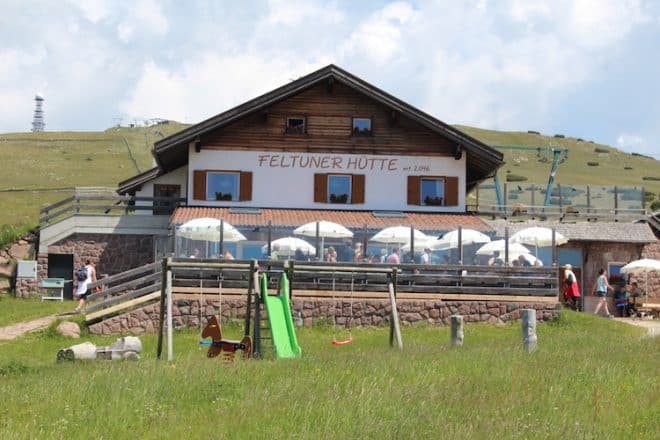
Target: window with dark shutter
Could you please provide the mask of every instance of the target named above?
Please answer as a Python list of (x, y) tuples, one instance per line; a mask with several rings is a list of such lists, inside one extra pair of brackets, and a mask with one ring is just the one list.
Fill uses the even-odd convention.
[(410, 205), (420, 205), (420, 176), (408, 176), (407, 199), (407, 203)]
[(195, 170), (193, 177), (193, 200), (206, 200), (206, 170)]
[(239, 201), (252, 201), (252, 172), (240, 172), (240, 188)]
[(314, 175), (314, 202), (319, 203), (327, 203), (327, 174), (318, 173)]
[(458, 181), (458, 177), (438, 176), (408, 176), (408, 205), (439, 206), (458, 206), (459, 192)]
[(361, 174), (352, 175), (352, 186), (351, 193), (352, 191), (351, 200), (353, 204), (361, 204), (365, 203), (365, 175)]

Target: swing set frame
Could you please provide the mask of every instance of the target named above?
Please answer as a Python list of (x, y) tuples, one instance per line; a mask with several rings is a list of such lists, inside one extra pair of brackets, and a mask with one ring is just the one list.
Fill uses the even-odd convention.
[[(296, 262), (291, 260), (284, 262), (284, 269), (287, 273), (291, 286), (295, 285), (294, 278), (296, 275), (305, 273), (320, 277), (328, 274), (332, 274), (331, 284), (333, 305), (336, 310), (335, 291), (336, 293), (336, 275), (350, 273), (351, 275), (350, 290), (350, 299), (351, 315), (349, 323), (349, 337), (343, 340), (338, 340), (333, 336), (332, 344), (336, 346), (348, 345), (353, 342), (351, 330), (353, 318), (354, 286), (356, 274), (365, 275), (383, 274), (387, 276), (388, 296), (391, 306), (390, 321), (390, 335), (389, 342), (392, 348), (395, 344), (399, 350), (403, 350), (403, 346), (396, 302), (396, 295), (397, 275), (402, 272), (401, 269), (395, 266), (382, 266), (370, 264), (366, 265), (347, 265), (341, 264), (329, 266), (322, 263), (304, 262)], [(290, 292), (290, 298), (292, 298), (292, 292)]]

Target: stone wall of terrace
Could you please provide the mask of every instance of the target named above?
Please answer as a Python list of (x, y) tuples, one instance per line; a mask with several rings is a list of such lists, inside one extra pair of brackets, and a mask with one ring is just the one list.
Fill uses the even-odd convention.
[[(541, 322), (557, 319), (561, 312), (560, 303), (509, 302), (487, 301), (445, 301), (401, 300), (397, 303), (399, 315), (402, 325), (410, 325), (421, 322), (426, 322), (433, 325), (449, 325), (451, 314), (463, 314), (465, 322), (486, 322), (492, 324), (502, 324), (509, 321), (520, 319), (520, 309), (533, 308), (537, 310), (537, 320)], [(378, 326), (388, 324), (391, 308), (388, 300), (366, 300), (298, 299), (293, 299), (292, 312), (296, 326), (311, 326), (317, 323), (334, 323), (345, 327)], [(221, 301), (216, 298), (203, 300), (200, 307), (200, 300), (181, 299), (173, 301), (173, 324), (175, 328), (198, 327), (206, 324), (206, 317), (221, 314), (223, 322), (244, 318), (246, 310), (246, 300), (242, 298), (226, 298)], [(159, 313), (159, 302), (94, 324), (89, 327), (91, 333), (107, 335), (152, 333), (158, 329)]]

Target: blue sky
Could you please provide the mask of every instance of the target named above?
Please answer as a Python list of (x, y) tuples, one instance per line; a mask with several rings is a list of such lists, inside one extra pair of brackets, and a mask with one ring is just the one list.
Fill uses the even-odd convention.
[(361, 1), (278, 0), (237, 2), (222, 1), (92, 0), (36, 1), (4, 0), (0, 28), (0, 132), (30, 131), (36, 92), (45, 95), (46, 130), (103, 130), (115, 124), (118, 117), (126, 123), (158, 117), (196, 123), (328, 64), (333, 63), (446, 122), (500, 130), (537, 130), (549, 135), (561, 133), (660, 158), (660, 2), (639, 0), (565, 0)]

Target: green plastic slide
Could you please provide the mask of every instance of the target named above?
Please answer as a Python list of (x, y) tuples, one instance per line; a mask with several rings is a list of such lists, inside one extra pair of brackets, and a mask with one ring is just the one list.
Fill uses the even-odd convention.
[(267, 275), (262, 273), (261, 284), (261, 290), (268, 316), (273, 344), (278, 358), (293, 358), (301, 356), (301, 349), (298, 343), (292, 319), (292, 315), (289, 302), (289, 284), (285, 273), (282, 273), (280, 281), (279, 291), (277, 296), (272, 296), (268, 295), (267, 280)]

